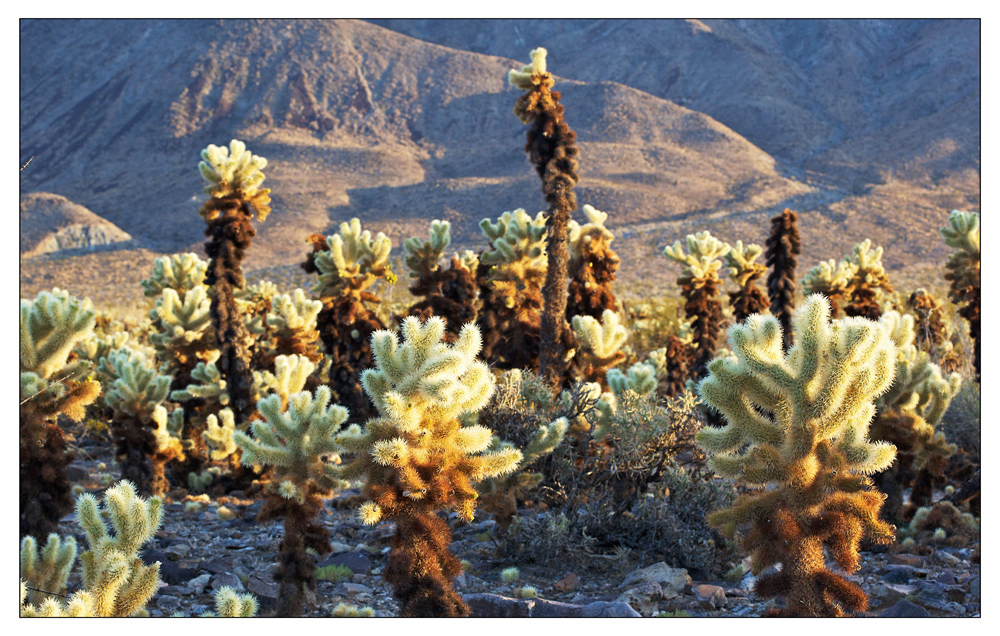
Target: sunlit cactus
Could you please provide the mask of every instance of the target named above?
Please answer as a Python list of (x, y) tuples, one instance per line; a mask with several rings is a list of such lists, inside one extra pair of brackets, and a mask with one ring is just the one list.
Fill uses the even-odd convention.
[(612, 289), (620, 261), (619, 257), (610, 246), (615, 237), (604, 225), (609, 215), (585, 204), (582, 209), (589, 222), (581, 226), (576, 221), (570, 220), (568, 226), (569, 261), (568, 272), (570, 279), (566, 314), (568, 318), (579, 315), (599, 318), (605, 310), (617, 311), (617, 302)]
[(40, 552), (34, 536), (26, 536), (22, 539), (20, 547), (20, 575), (31, 589), (27, 599), (33, 604), (40, 604), (50, 597), (64, 595), (69, 574), (77, 554), (77, 546), (75, 538), (71, 537), (62, 538), (52, 532)]
[[(723, 428), (705, 427), (696, 438), (710, 455), (709, 465), (722, 476), (740, 480), (758, 491), (741, 497), (732, 508), (711, 514), (707, 520), (730, 536), (743, 529), (742, 545), (751, 555), (757, 595), (784, 597), (786, 606), (775, 614), (793, 616), (838, 616), (866, 611), (869, 600), (859, 587), (825, 567), (824, 546), (837, 566), (849, 574), (860, 567), (858, 548), (863, 537), (881, 544), (893, 541), (894, 529), (877, 518), (884, 496), (870, 489), (869, 475), (886, 469), (896, 457), (892, 444), (868, 441), (868, 428), (875, 411), (874, 400), (892, 385), (896, 350), (889, 323), (857, 318), (830, 321), (828, 300), (818, 295), (810, 296), (794, 317), (795, 344), (786, 356), (783, 352), (781, 328), (776, 319), (757, 315), (729, 329), (729, 342), (735, 355), (716, 358), (709, 366), (710, 373), (697, 387), (702, 398), (726, 418)], [(761, 575), (767, 567), (780, 564), (780, 570)]]
[(477, 275), (482, 303), (478, 324), (484, 336), (483, 357), (499, 369), (523, 368), (537, 369), (543, 300), (542, 290), (547, 264), (545, 245), (546, 229), (545, 216), (540, 212), (533, 220), (522, 208), (509, 212), (504, 212), (495, 223), (485, 218), (479, 225), (492, 246), (482, 254)]
[(530, 51), (531, 64), (509, 71), (508, 80), (511, 85), (525, 92), (517, 100), (513, 111), (521, 122), (529, 125), (524, 149), (542, 182), (542, 191), (548, 206), (546, 243), (547, 263), (543, 292), (544, 305), (540, 326), (539, 374), (554, 388), (562, 384), (564, 355), (569, 346), (568, 339), (566, 278), (569, 258), (568, 231), (570, 217), (577, 204), (573, 188), (579, 180), (576, 137), (566, 121), (560, 92), (551, 90), (555, 80), (546, 67), (547, 50), (540, 47)]
[(685, 266), (681, 276), (677, 280), (685, 300), (685, 314), (691, 322), (696, 351), (692, 363), (694, 375), (701, 377), (706, 371), (706, 365), (716, 352), (723, 319), (721, 303), (718, 299), (721, 282), (717, 274), (722, 265), (720, 260), (731, 250), (730, 246), (712, 236), (709, 231), (686, 236), (687, 250), (686, 254), (679, 241), (664, 249), (664, 255)]
[(842, 305), (848, 301), (852, 288), (852, 281), (858, 268), (853, 262), (847, 259), (842, 260), (838, 263), (831, 259), (827, 261), (822, 261), (816, 266), (809, 270), (802, 282), (803, 293), (807, 295), (821, 294), (829, 300), (831, 305), (832, 318), (839, 318)]
[(475, 320), (477, 315), (477, 289), (475, 275), (479, 259), (473, 254), (473, 261), (455, 254), (451, 260), (449, 269), (444, 269), (439, 263), (451, 241), (449, 221), (434, 220), (431, 224), (429, 240), (412, 237), (404, 242), (404, 263), (414, 281), (410, 289), (411, 293), (424, 299), (411, 306), (408, 313), (423, 320), (434, 315), (444, 318), (448, 329), (446, 339), (453, 343), (462, 325)]
[(891, 293), (893, 290), (881, 260), (884, 248), (878, 247), (872, 250), (870, 238), (855, 245), (852, 254), (843, 259), (851, 264), (853, 271), (850, 283), (850, 301), (844, 308), (846, 316), (859, 316), (876, 320), (882, 315), (880, 299), (884, 293)]
[(98, 398), (102, 386), (91, 378), (92, 364), (86, 359), (69, 360), (72, 349), (93, 334), (95, 315), (89, 300), (79, 300), (57, 289), (50, 292), (40, 292), (34, 300), (20, 299), (19, 384), (19, 493), (20, 535), (30, 534), (40, 539), (57, 529), (58, 520), (73, 508), (66, 468), (76, 455), (67, 448), (63, 432), (56, 419), (62, 414), (74, 421), (81, 421), (86, 413), (86, 408)]
[(140, 281), (145, 296), (154, 298), (160, 296), (164, 289), (173, 289), (182, 299), (187, 292), (203, 285), (208, 263), (193, 253), (186, 253), (160, 257), (154, 260), (153, 272), (150, 278)]
[(611, 310), (604, 310), (600, 323), (592, 316), (573, 316), (572, 327), (579, 345), (572, 364), (574, 377), (585, 382), (597, 382), (603, 387), (607, 386), (606, 376), (609, 370), (624, 360), (627, 356), (621, 350), (628, 337), (628, 332), (620, 322), (618, 314)]
[(360, 221), (355, 218), (348, 222), (341, 223), (339, 233), (326, 237), (314, 234), (309, 237), (313, 250), (301, 267), (307, 272), (318, 274), (319, 280), (313, 287), (313, 294), (324, 304), (317, 321), (326, 356), (331, 360), (330, 385), (338, 402), (346, 407), (359, 419), (370, 415), (368, 403), (358, 380), (361, 372), (371, 364), (370, 336), (385, 325), (370, 306), (381, 301), (373, 291), (374, 286), (382, 280), (394, 285), (397, 276), (391, 271), (389, 259), (392, 246), (391, 240), (380, 231), (374, 238), (368, 230), (362, 231)]
[(948, 296), (959, 308), (958, 313), (969, 322), (970, 332), (974, 347), (973, 359), (977, 380), (981, 374), (980, 314), (981, 264), (980, 235), (980, 221), (979, 214), (953, 210), (948, 218), (948, 225), (940, 229), (940, 233), (948, 246), (956, 250), (949, 255), (944, 278), (952, 284)]
[(217, 589), (213, 599), (215, 607), (214, 613), (206, 613), (201, 616), (206, 617), (239, 618), (255, 617), (258, 609), (258, 603), (256, 597), (251, 594), (238, 594), (232, 587), (222, 586)]
[(343, 469), (344, 479), (366, 478), (365, 494), (370, 500), (359, 509), (362, 522), (372, 525), (384, 519), (396, 522), (396, 532), (384, 578), (392, 585), (403, 616), (462, 616), (469, 611), (452, 586), (452, 579), (461, 571), (458, 561), (449, 550), (450, 530), (435, 511), (454, 509), (466, 520), (472, 520), (479, 495), (471, 482), (514, 472), (522, 456), (516, 449), (487, 452), (493, 437), (492, 430), (480, 425), (463, 426), (459, 416), (475, 413), (485, 406), (494, 392), (495, 380), (486, 365), (476, 359), (482, 340), (474, 325), (465, 325), (454, 345), (441, 342), (446, 329), (443, 320), (435, 316), (422, 323), (412, 316), (402, 322), (402, 343), (393, 331), (377, 331), (371, 340), (377, 367), (365, 371), (361, 381), (380, 415), (360, 427), (354, 424), (339, 435), (336, 442), (357, 457)]
[[(50, 598), (37, 607), (24, 604), (26, 590), (22, 582), (21, 616), (30, 617), (86, 616), (93, 617), (122, 617), (146, 615), (145, 605), (160, 587), (159, 563), (147, 566), (138, 555), (143, 545), (152, 538), (162, 522), (162, 503), (157, 497), (146, 500), (138, 497), (132, 484), (124, 480), (105, 492), (103, 510), (91, 494), (83, 494), (76, 501), (76, 522), (84, 531), (89, 548), (80, 555), (83, 589), (74, 593), (65, 604), (54, 598)], [(105, 516), (111, 524), (110, 529), (105, 521)]]
[(752, 314), (761, 314), (769, 309), (770, 302), (765, 292), (755, 283), (766, 273), (767, 269), (765, 265), (755, 261), (763, 252), (763, 248), (756, 244), (748, 244), (745, 248), (742, 242), (738, 240), (731, 250), (724, 255), (724, 261), (729, 273), (730, 277), (738, 286), (737, 290), (729, 294), (730, 302), (736, 322), (741, 322)]

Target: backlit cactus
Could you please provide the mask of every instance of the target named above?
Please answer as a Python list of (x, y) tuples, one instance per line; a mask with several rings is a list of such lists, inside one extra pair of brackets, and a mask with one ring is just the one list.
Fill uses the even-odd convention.
[(730, 535), (743, 528), (742, 546), (752, 555), (752, 570), (757, 576), (770, 566), (780, 564), (780, 571), (760, 575), (754, 587), (759, 595), (784, 597), (786, 606), (777, 614), (792, 616), (837, 616), (865, 611), (868, 599), (860, 588), (825, 567), (824, 547), (838, 567), (849, 573), (860, 568), (858, 546), (863, 537), (882, 544), (894, 540), (893, 528), (877, 518), (884, 496), (871, 490), (868, 475), (884, 470), (896, 458), (893, 445), (867, 440), (868, 428), (875, 411), (874, 400), (892, 385), (896, 350), (888, 323), (856, 318), (830, 321), (828, 300), (818, 295), (810, 296), (794, 317), (795, 344), (785, 356), (780, 325), (773, 317), (753, 316), (729, 330), (729, 342), (735, 355), (716, 358), (698, 388), (701, 398), (724, 415), (727, 423), (723, 428), (704, 428), (697, 436), (698, 443), (712, 456), (708, 464), (720, 475), (744, 481), (749, 487), (762, 489), (740, 498), (732, 508), (711, 514), (707, 520)]
[(620, 261), (619, 257), (610, 246), (615, 237), (604, 225), (609, 215), (585, 204), (582, 209), (589, 222), (581, 226), (571, 219), (568, 225), (569, 259), (568, 272), (570, 279), (566, 312), (567, 319), (578, 315), (599, 318), (605, 310), (617, 311), (617, 302), (612, 289)]
[(837, 263), (832, 259), (826, 261), (822, 261), (810, 270), (802, 281), (802, 290), (805, 295), (821, 294), (829, 300), (831, 305), (832, 318), (840, 318), (841, 306), (846, 303), (852, 289), (852, 281), (857, 268), (852, 261), (845, 259)]
[(479, 259), (473, 264), (456, 254), (452, 257), (449, 270), (444, 269), (439, 263), (451, 241), (449, 221), (434, 220), (431, 224), (429, 240), (412, 237), (404, 242), (405, 257), (404, 262), (414, 281), (410, 289), (411, 294), (424, 298), (409, 308), (409, 314), (424, 320), (433, 315), (442, 317), (446, 322), (447, 328), (446, 339), (453, 343), (463, 325), (477, 318), (477, 289), (475, 275)]
[(563, 383), (562, 363), (568, 346), (569, 329), (566, 318), (567, 297), (568, 231), (570, 217), (577, 204), (573, 188), (579, 180), (576, 135), (566, 122), (560, 92), (551, 90), (555, 80), (546, 67), (547, 50), (540, 47), (529, 52), (532, 62), (519, 70), (513, 69), (507, 74), (510, 85), (525, 91), (515, 103), (514, 112), (521, 122), (529, 125), (525, 150), (542, 182), (542, 192), (548, 205), (546, 243), (547, 265), (543, 290), (544, 304), (540, 327), (539, 374), (555, 388)]
[(493, 437), (491, 430), (481, 425), (463, 426), (459, 416), (475, 413), (485, 406), (494, 392), (495, 380), (486, 365), (476, 359), (482, 340), (474, 325), (465, 325), (454, 345), (441, 342), (446, 329), (443, 320), (435, 316), (422, 323), (412, 316), (402, 322), (402, 343), (393, 331), (377, 331), (371, 340), (377, 367), (365, 371), (361, 381), (380, 415), (360, 427), (354, 424), (337, 437), (338, 444), (357, 457), (343, 469), (344, 479), (367, 478), (364, 493), (370, 500), (359, 509), (362, 522), (373, 525), (383, 519), (395, 521), (397, 528), (384, 578), (393, 586), (403, 616), (464, 616), (469, 610), (452, 586), (452, 580), (460, 571), (460, 565), (449, 549), (451, 531), (435, 511), (454, 509), (466, 520), (473, 519), (478, 494), (472, 482), (513, 473), (522, 457), (516, 449), (487, 452)]
[(58, 520), (73, 507), (66, 468), (75, 456), (67, 447), (63, 432), (56, 420), (62, 414), (74, 421), (83, 420), (88, 406), (99, 397), (101, 385), (90, 377), (93, 365), (86, 359), (68, 360), (73, 349), (93, 333), (95, 314), (89, 300), (79, 300), (55, 288), (52, 292), (40, 292), (34, 300), (20, 299), (19, 456), (19, 493), (20, 535), (30, 534), (40, 539), (57, 529)]
[(770, 302), (766, 294), (756, 283), (767, 271), (766, 266), (755, 261), (763, 253), (763, 248), (756, 244), (749, 244), (744, 247), (742, 241), (737, 241), (735, 246), (723, 256), (731, 278), (739, 285), (737, 291), (729, 293), (730, 301), (736, 322), (741, 322), (751, 314), (760, 314), (769, 309)]
[(870, 239), (866, 239), (855, 245), (852, 254), (843, 259), (850, 263), (853, 271), (849, 285), (850, 289), (850, 301), (844, 308), (846, 316), (859, 316), (875, 320), (882, 316), (881, 301), (882, 295), (893, 291), (886, 272), (881, 261), (883, 247), (872, 249)]
[(980, 230), (980, 221), (979, 214), (953, 210), (948, 218), (948, 225), (939, 230), (947, 245), (955, 250), (949, 256), (944, 277), (951, 285), (949, 297), (959, 308), (958, 313), (969, 322), (970, 332), (974, 347), (973, 360), (977, 379), (981, 376), (980, 313), (981, 265)]
[(604, 310), (600, 323), (592, 316), (573, 316), (572, 327), (579, 344), (571, 366), (573, 371), (572, 376), (584, 382), (597, 382), (603, 387), (607, 386), (606, 376), (609, 370), (624, 360), (627, 356), (621, 350), (628, 337), (628, 332), (620, 322), (618, 314), (611, 310)]
[(40, 552), (35, 538), (29, 535), (22, 539), (20, 547), (20, 575), (32, 590), (28, 597), (32, 604), (40, 604), (53, 595), (64, 595), (69, 574), (77, 554), (76, 540), (72, 537), (62, 538), (52, 532)]
[(679, 241), (664, 249), (664, 255), (686, 266), (677, 281), (685, 300), (685, 312), (692, 326), (694, 344), (696, 349), (692, 363), (694, 375), (700, 378), (706, 371), (705, 367), (715, 354), (722, 325), (722, 306), (718, 299), (720, 283), (718, 272), (722, 264), (719, 259), (725, 256), (731, 249), (729, 245), (713, 237), (709, 231), (686, 236), (687, 254)]
[(340, 225), (339, 233), (326, 237), (316, 234), (309, 237), (313, 250), (301, 266), (306, 272), (318, 274), (319, 280), (313, 287), (313, 293), (324, 305), (318, 316), (318, 328), (326, 356), (331, 360), (330, 385), (338, 402), (348, 408), (354, 416), (362, 419), (371, 413), (358, 379), (361, 372), (371, 364), (370, 338), (372, 333), (386, 326), (369, 306), (380, 302), (372, 287), (382, 280), (394, 285), (396, 278), (390, 267), (391, 240), (381, 232), (373, 238), (369, 230), (362, 231), (360, 221), (356, 218)]
[(193, 253), (185, 253), (155, 258), (153, 272), (150, 278), (140, 281), (145, 296), (154, 298), (160, 296), (165, 289), (172, 289), (182, 298), (187, 292), (203, 285), (208, 263)]

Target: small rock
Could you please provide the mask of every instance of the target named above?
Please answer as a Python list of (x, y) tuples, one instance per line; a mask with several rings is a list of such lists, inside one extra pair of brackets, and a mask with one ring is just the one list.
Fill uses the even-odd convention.
[(583, 607), (580, 612), (580, 617), (622, 618), (641, 617), (630, 605), (624, 603), (610, 602), (604, 601), (596, 601)]
[(277, 599), (279, 591), (279, 587), (277, 583), (273, 581), (264, 580), (256, 576), (251, 576), (248, 580), (246, 587), (247, 591), (260, 597)]
[(234, 565), (234, 561), (232, 557), (223, 557), (219, 558), (215, 558), (205, 561), (200, 564), (200, 569), (205, 570), (214, 574), (221, 574), (231, 570)]
[(160, 579), (165, 582), (172, 585), (183, 585), (197, 575), (198, 571), (193, 568), (183, 568), (178, 566), (174, 561), (170, 560), (167, 554), (162, 551), (152, 549), (148, 549), (142, 552), (141, 557), (144, 564), (151, 565), (156, 562), (160, 562)]
[(179, 561), (187, 557), (191, 551), (191, 546), (185, 543), (175, 543), (164, 549), (163, 551), (170, 559)]
[(352, 551), (353, 549), (351, 545), (341, 542), (335, 541), (330, 542), (331, 549), (331, 553), (335, 555), (343, 553)]
[(576, 589), (579, 583), (579, 578), (575, 573), (571, 572), (565, 576), (554, 584), (553, 587), (557, 590), (564, 592), (572, 591)]
[(334, 596), (354, 596), (362, 594), (370, 594), (374, 591), (369, 587), (362, 584), (352, 583), (340, 583), (333, 591)]
[(388, 523), (380, 524), (368, 533), (368, 540), (372, 542), (391, 539), (390, 538), (395, 535), (396, 527), (395, 523), (390, 522)]
[(953, 614), (960, 615), (966, 615), (966, 608), (961, 604), (957, 602), (950, 602), (945, 605), (942, 609)]
[(625, 588), (646, 581), (653, 581), (661, 585), (664, 600), (680, 595), (685, 585), (691, 585), (691, 579), (686, 569), (669, 567), (664, 561), (645, 568), (636, 570), (628, 574), (618, 588)]
[(167, 595), (178, 596), (188, 596), (194, 594), (195, 590), (187, 586), (166, 585), (160, 589), (160, 593)]
[(208, 610), (208, 606), (204, 604), (195, 604), (191, 606), (191, 612), (192, 616), (199, 616)]
[(961, 563), (961, 559), (950, 553), (939, 550), (934, 552), (933, 557), (934, 560), (947, 566), (955, 566)]
[(692, 588), (692, 592), (701, 605), (703, 609), (710, 610), (718, 609), (726, 606), (727, 600), (724, 590), (719, 586), (707, 584), (701, 584)]
[(945, 587), (935, 582), (918, 582), (919, 591), (915, 599), (917, 603), (926, 607), (937, 609), (941, 609), (952, 600), (946, 592)]
[(211, 574), (203, 574), (189, 581), (187, 585), (195, 590), (197, 594), (202, 594), (205, 588), (209, 583), (211, 579)]
[(919, 555), (905, 554), (895, 554), (890, 557), (889, 563), (903, 565), (907, 565), (915, 568), (920, 567), (924, 560)]
[(470, 608), (472, 616), (488, 618), (513, 618), (530, 617), (532, 609), (535, 603), (535, 599), (514, 599), (494, 594), (470, 594), (462, 596), (464, 601)]
[(659, 601), (664, 598), (664, 591), (658, 582), (654, 581), (644, 581), (637, 587), (624, 591), (616, 600), (616, 602), (627, 603), (643, 616), (652, 616), (658, 611)]
[(236, 592), (242, 592), (245, 588), (239, 578), (234, 573), (222, 573), (224, 574), (215, 575), (212, 579), (212, 590), (215, 591), (224, 586), (232, 587)]
[(901, 618), (922, 618), (931, 616), (929, 612), (924, 608), (905, 600), (901, 600), (896, 603), (879, 614), (878, 617)]
[(905, 584), (915, 577), (913, 571), (915, 569), (907, 566), (900, 566), (889, 570), (883, 577), (883, 582), (895, 584)]
[(974, 599), (979, 600), (981, 597), (981, 581), (980, 576), (976, 576), (969, 580), (969, 593)]
[(166, 613), (170, 613), (179, 609), (181, 604), (181, 599), (171, 595), (158, 595), (156, 599), (157, 608)]

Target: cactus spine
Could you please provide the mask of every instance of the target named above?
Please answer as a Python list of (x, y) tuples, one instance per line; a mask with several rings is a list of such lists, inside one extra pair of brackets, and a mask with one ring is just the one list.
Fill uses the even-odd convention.
[(720, 475), (741, 480), (753, 488), (767, 488), (741, 497), (732, 508), (714, 513), (707, 519), (731, 537), (738, 528), (746, 529), (741, 545), (751, 553), (753, 574), (759, 575), (769, 566), (780, 564), (780, 571), (760, 575), (755, 586), (758, 595), (784, 597), (787, 603), (778, 616), (838, 616), (865, 611), (868, 600), (861, 589), (825, 567), (824, 546), (835, 563), (847, 573), (859, 569), (858, 544), (864, 536), (878, 543), (890, 543), (895, 530), (877, 518), (884, 496), (871, 490), (868, 476), (889, 466), (896, 456), (893, 445), (867, 440), (868, 426), (874, 413), (874, 399), (887, 390), (893, 381), (895, 349), (888, 323), (856, 318), (830, 321), (828, 300), (818, 295), (810, 296), (794, 317), (795, 344), (785, 356), (780, 325), (774, 317), (753, 316), (729, 329), (729, 342), (735, 356), (718, 356), (709, 366), (710, 375), (699, 383), (699, 395), (728, 421), (724, 428), (703, 428), (695, 439), (712, 455), (709, 464)]
[(543, 183), (542, 190), (549, 208), (548, 214), (546, 246), (548, 262), (543, 293), (545, 301), (541, 324), (541, 346), (539, 364), (540, 375), (554, 387), (562, 383), (563, 352), (568, 334), (566, 319), (567, 293), (566, 288), (568, 253), (568, 225), (572, 211), (576, 208), (576, 197), (571, 188), (580, 180), (577, 172), (579, 151), (575, 144), (576, 135), (565, 121), (564, 108), (559, 102), (562, 94), (551, 90), (555, 80), (546, 68), (546, 51), (543, 47), (530, 51), (531, 63), (520, 70), (512, 69), (507, 76), (511, 85), (526, 92), (517, 99), (514, 112), (524, 124), (530, 124), (525, 149)]

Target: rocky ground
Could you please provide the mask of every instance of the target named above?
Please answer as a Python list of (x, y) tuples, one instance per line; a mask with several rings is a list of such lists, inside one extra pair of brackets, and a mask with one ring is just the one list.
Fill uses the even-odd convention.
[[(543, 561), (533, 566), (499, 559), (492, 531), (495, 521), (481, 512), (471, 524), (460, 524), (452, 514), (453, 552), (467, 563), (455, 585), (478, 616), (587, 617), (666, 616), (689, 617), (759, 617), (771, 606), (754, 597), (752, 575), (737, 582), (693, 579), (686, 570), (663, 563), (643, 563), (634, 554), (612, 559), (593, 557), (599, 567), (589, 567), (586, 562)], [(213, 608), (213, 591), (224, 585), (255, 594), (260, 604), (259, 616), (269, 616), (274, 610), (278, 589), (271, 576), (278, 568), (276, 551), (282, 535), (281, 522), (258, 523), (254, 520), (263, 503), (235, 492), (227, 496), (190, 495), (177, 490), (165, 500), (163, 524), (141, 557), (148, 563), (159, 561), (162, 587), (147, 607), (153, 617), (197, 616)], [(864, 552), (861, 571), (847, 577), (861, 585), (872, 601), (866, 616), (919, 617), (980, 617), (980, 565), (972, 547), (941, 548), (928, 555)], [(318, 560), (318, 566), (341, 565), (351, 570), (350, 578), (320, 581), (305, 616), (330, 617), (338, 604), (373, 607), (376, 618), (397, 616), (397, 607), (382, 577), (394, 528), (390, 522), (367, 528), (353, 514), (361, 496), (357, 490), (347, 490), (325, 504), (321, 517), (331, 536), (332, 553)], [(78, 441), (79, 457), (70, 467), (72, 480), (96, 495), (115, 474), (108, 445), (90, 438)], [(76, 537), (81, 552), (87, 546), (82, 532), (69, 514), (61, 523), (61, 534)], [(504, 583), (501, 571), (519, 565), (519, 580)], [(80, 585), (78, 565), (69, 579), (70, 592)], [(184, 511), (189, 501), (199, 501), (200, 511)], [(518, 599), (531, 587), (537, 592), (537, 598)]]

